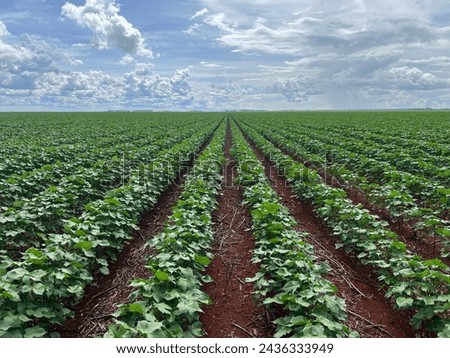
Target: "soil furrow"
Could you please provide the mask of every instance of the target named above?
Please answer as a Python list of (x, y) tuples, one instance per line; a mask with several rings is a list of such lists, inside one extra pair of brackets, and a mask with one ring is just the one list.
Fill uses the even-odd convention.
[(342, 249), (336, 249), (335, 245), (341, 241), (327, 229), (323, 221), (315, 213), (313, 206), (309, 203), (296, 197), (284, 176), (280, 174), (273, 163), (257, 148), (249, 141), (252, 148), (265, 167), (266, 172), (271, 184), (282, 199), (282, 203), (287, 207), (298, 223), (298, 229), (310, 233), (306, 240), (313, 245), (318, 259), (327, 262), (331, 269), (327, 277), (338, 289), (338, 295), (345, 299), (349, 318), (346, 323), (351, 329), (359, 332), (362, 337), (371, 338), (375, 337), (382, 338), (396, 337), (395, 338), (415, 337), (416, 334), (408, 322), (410, 318), (409, 313), (396, 311), (391, 302), (385, 298), (383, 292), (379, 287), (376, 276), (369, 268), (360, 264), (355, 256), (348, 254)]
[(224, 171), (224, 179), (222, 192), (218, 200), (218, 208), (213, 214), (213, 220), (215, 224), (214, 246), (213, 250), (215, 257), (206, 270), (207, 274), (213, 278), (213, 282), (205, 285), (204, 290), (211, 298), (212, 304), (203, 308), (204, 312), (200, 316), (206, 333), (205, 337), (224, 338), (240, 337), (244, 338), (257, 337), (269, 337), (273, 335), (273, 328), (268, 315), (263, 306), (256, 305), (253, 298), (253, 284), (244, 282), (247, 277), (253, 277), (258, 271), (259, 267), (251, 262), (252, 254), (255, 244), (255, 240), (251, 233), (251, 217), (249, 211), (242, 205), (243, 197), (243, 188), (235, 184), (236, 170), (235, 162), (231, 156), (230, 151), (232, 143), (231, 132), (228, 125), (226, 137), (225, 154), (227, 161)]

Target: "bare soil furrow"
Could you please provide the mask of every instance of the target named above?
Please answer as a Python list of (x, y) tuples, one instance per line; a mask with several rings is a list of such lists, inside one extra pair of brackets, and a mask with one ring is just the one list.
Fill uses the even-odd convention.
[(234, 183), (236, 172), (235, 162), (231, 156), (230, 151), (232, 142), (230, 129), (228, 126), (225, 147), (225, 154), (227, 162), (224, 172), (223, 188), (218, 201), (218, 208), (213, 214), (213, 220), (215, 224), (215, 240), (213, 250), (215, 257), (205, 272), (213, 278), (213, 282), (206, 284), (204, 288), (212, 300), (212, 304), (203, 308), (204, 312), (200, 317), (206, 333), (205, 337), (224, 338), (232, 338), (269, 337), (273, 335), (273, 328), (268, 314), (262, 306), (255, 304), (253, 296), (253, 285), (245, 281), (247, 277), (253, 277), (258, 271), (259, 267), (251, 262), (255, 241), (251, 233), (251, 216), (247, 209), (242, 205), (243, 197), (243, 189)]

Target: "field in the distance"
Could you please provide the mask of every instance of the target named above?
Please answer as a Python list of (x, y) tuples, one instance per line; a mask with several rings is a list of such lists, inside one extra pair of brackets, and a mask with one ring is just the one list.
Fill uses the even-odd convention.
[(444, 337), (450, 337), (450, 111), (381, 111), (375, 112), (91, 113), (0, 113), (0, 337)]

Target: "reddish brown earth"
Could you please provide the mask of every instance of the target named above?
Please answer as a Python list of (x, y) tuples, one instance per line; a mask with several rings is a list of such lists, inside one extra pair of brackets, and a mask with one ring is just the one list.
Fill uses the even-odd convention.
[(309, 233), (308, 242), (313, 245), (318, 260), (327, 262), (331, 268), (327, 278), (337, 287), (339, 296), (345, 299), (349, 316), (346, 324), (353, 330), (358, 331), (361, 337), (372, 338), (384, 338), (393, 337), (397, 338), (416, 337), (416, 333), (409, 324), (410, 315), (408, 313), (396, 311), (391, 302), (385, 298), (375, 275), (369, 268), (362, 265), (358, 262), (357, 258), (341, 249), (336, 249), (335, 245), (341, 241), (327, 229), (324, 223), (315, 213), (312, 205), (305, 201), (296, 198), (285, 178), (277, 171), (274, 166), (255, 146), (251, 145), (260, 160), (265, 166), (266, 174), (270, 179), (271, 184), (281, 197), (283, 203), (295, 218), (298, 224), (298, 230)]
[(223, 338), (238, 337), (273, 337), (272, 319), (262, 306), (255, 304), (252, 293), (253, 285), (245, 282), (247, 277), (253, 277), (258, 271), (259, 267), (251, 262), (255, 241), (250, 232), (251, 226), (251, 217), (249, 211), (242, 205), (243, 197), (242, 188), (234, 183), (236, 172), (235, 163), (230, 154), (231, 140), (231, 134), (228, 126), (225, 147), (225, 155), (228, 163), (224, 169), (224, 179), (222, 191), (218, 201), (218, 208), (213, 215), (215, 238), (213, 253), (215, 257), (205, 272), (213, 278), (213, 282), (205, 285), (204, 290), (210, 297), (213, 303), (203, 308), (204, 312), (200, 317), (206, 333), (205, 337)]

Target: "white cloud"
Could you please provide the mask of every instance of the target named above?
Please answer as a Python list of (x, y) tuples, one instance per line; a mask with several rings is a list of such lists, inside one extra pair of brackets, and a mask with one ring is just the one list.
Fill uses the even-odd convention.
[(190, 21), (191, 21), (196, 18), (201, 17), (208, 13), (210, 11), (206, 8), (204, 8), (200, 10), (195, 13), (189, 20)]
[(203, 67), (216, 68), (220, 68), (224, 66), (214, 63), (210, 63), (206, 61), (201, 61), (200, 63)]
[(201, 28), (203, 26), (200, 24), (196, 23), (191, 26), (190, 26), (188, 30), (183, 30), (184, 33), (191, 35), (195, 34), (196, 30)]
[(79, 66), (84, 64), (84, 62), (82, 60), (78, 59), (69, 59), (69, 63), (73, 66)]
[(393, 106), (408, 107), (418, 107), (422, 104), (448, 106), (450, 97), (446, 95), (450, 80), (450, 61), (447, 53), (450, 43), (450, 28), (446, 20), (450, 14), (447, 1), (441, 0), (426, 0), (413, 2), (405, 0), (396, 1), (346, 0), (340, 1), (256, 0), (251, 2), (208, 0), (202, 0), (202, 5), (210, 11), (197, 20), (203, 26), (191, 31), (194, 35), (209, 39), (212, 46), (218, 46), (230, 50), (242, 64), (247, 58), (248, 64), (240, 69), (240, 81), (252, 82), (261, 88), (266, 87), (270, 93), (282, 95), (285, 99), (286, 109), (293, 105), (300, 109), (316, 105), (327, 108), (388, 108)]
[(219, 13), (217, 14), (211, 15), (205, 18), (204, 22), (209, 25), (217, 28), (227, 33), (231, 31), (232, 31), (234, 26), (229, 23), (228, 24), (225, 20), (226, 15), (223, 13)]
[(81, 101), (91, 103), (105, 102), (110, 103), (121, 97), (125, 94), (124, 90), (119, 81), (106, 74), (101, 71), (89, 71), (87, 72), (51, 72), (43, 73), (36, 81), (36, 88), (33, 93), (40, 98), (51, 98), (52, 101), (58, 101), (67, 104), (72, 103), (76, 105)]
[(401, 63), (409, 64), (422, 65), (441, 65), (450, 64), (450, 57), (446, 56), (432, 56), (432, 57), (421, 59), (401, 59)]
[(0, 37), (4, 37), (9, 35), (9, 33), (7, 29), (5, 24), (1, 21), (0, 22)]
[(133, 56), (132, 56), (128, 54), (124, 55), (126, 56), (123, 56), (119, 63), (123, 65), (127, 65), (133, 62), (134, 60)]
[(191, 87), (188, 81), (191, 74), (189, 69), (176, 70), (175, 74), (171, 77), (163, 76), (154, 73), (152, 64), (138, 63), (133, 71), (126, 73), (124, 77), (126, 89), (129, 97), (145, 103), (149, 103), (164, 108), (172, 105), (185, 106), (192, 102), (192, 98)]
[(387, 72), (388, 77), (395, 81), (397, 85), (406, 86), (410, 88), (419, 87), (423, 89), (433, 89), (439, 87), (450, 87), (450, 80), (446, 79), (440, 79), (431, 73), (424, 72), (416, 67), (400, 66), (402, 67), (394, 67), (390, 68)]
[[(49, 42), (28, 35), (24, 35), (18, 39), (11, 35), (11, 43), (5, 42), (4, 37), (0, 38), (0, 98), (1, 106), (24, 106), (47, 106), (57, 108), (79, 108), (81, 102), (85, 106), (93, 108), (119, 108), (131, 105), (135, 107), (169, 109), (174, 107), (185, 108), (192, 103), (193, 97), (189, 79), (191, 74), (189, 69), (178, 70), (171, 76), (164, 76), (154, 73), (152, 64), (140, 63), (136, 64), (133, 70), (124, 74), (109, 74), (101, 70), (77, 71), (68, 71), (63, 69), (69, 64), (73, 66), (84, 65), (83, 61), (68, 55)], [(122, 59), (122, 63), (129, 64), (134, 61), (134, 57), (127, 53)], [(6, 27), (0, 25), (3, 34), (8, 33)]]
[(118, 48), (126, 52), (148, 57), (149, 58), (153, 57), (152, 51), (146, 48), (145, 41), (140, 31), (119, 14), (120, 10), (114, 0), (86, 0), (85, 5), (77, 6), (71, 3), (67, 3), (62, 6), (61, 15), (73, 20), (82, 27), (90, 29), (93, 34), (92, 44), (99, 49), (107, 49), (113, 47)]
[(212, 84), (211, 86), (195, 90), (195, 96), (194, 107), (202, 109), (206, 108), (213, 110), (229, 110), (230, 108), (235, 110), (252, 108), (253, 105), (261, 101), (263, 94), (262, 92), (248, 86), (244, 86), (237, 84), (230, 84), (218, 86)]
[(273, 88), (274, 92), (283, 94), (289, 102), (299, 102), (297, 103), (305, 102), (309, 97), (311, 95), (319, 93), (317, 89), (313, 79), (309, 77), (299, 76), (294, 78), (287, 78), (281, 79), (274, 83)]
[(7, 71), (11, 69), (17, 68), (19, 63), (24, 60), (30, 59), (32, 56), (32, 52), (21, 46), (9, 44), (2, 39), (6, 37), (10, 34), (6, 27), (4, 23), (0, 21), (0, 67), (3, 71)]

